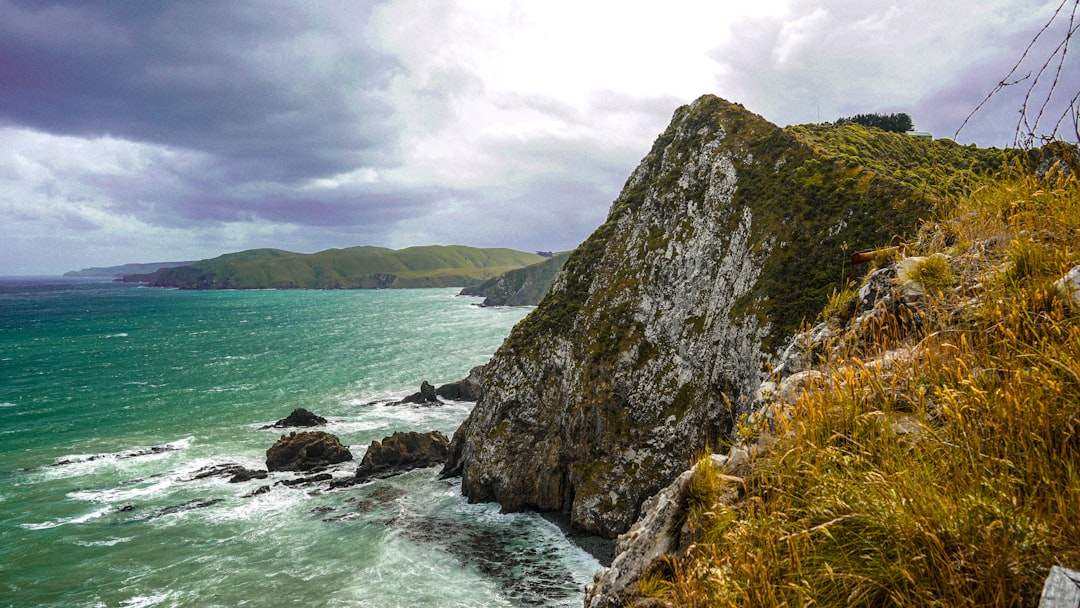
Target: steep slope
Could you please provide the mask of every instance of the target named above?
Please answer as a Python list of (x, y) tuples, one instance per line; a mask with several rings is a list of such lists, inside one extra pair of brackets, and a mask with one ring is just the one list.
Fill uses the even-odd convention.
[[(611, 537), (627, 529), (637, 516), (642, 502), (681, 473), (699, 452), (725, 442), (738, 415), (748, 411), (768, 363), (804, 319), (813, 319), (845, 272), (843, 261), (849, 250), (877, 247), (910, 230), (933, 206), (947, 181), (922, 168), (930, 162), (953, 168), (952, 180), (1001, 166), (1002, 152), (961, 147), (949, 142), (922, 142), (857, 126), (781, 129), (737, 105), (709, 95), (677, 110), (670, 125), (630, 177), (603, 225), (571, 255), (556, 283), (537, 309), (518, 325), (485, 370), (484, 391), (473, 412), (455, 434), (445, 474), (461, 474), (463, 491), (473, 501), (499, 501), (505, 510), (535, 509), (568, 512), (575, 527)], [(875, 149), (889, 150), (892, 157), (879, 159)]]
[(480, 281), (509, 270), (523, 267), (543, 259), (539, 255), (501, 248), (487, 249), (459, 246), (436, 246), (416, 247), (399, 250), (365, 246), (345, 249), (333, 249), (311, 254), (302, 254), (274, 249), (257, 249), (228, 254), (156, 273), (148, 282), (153, 286), (193, 289), (251, 289), (255, 288), (310, 289), (442, 287), (461, 286)]
[(1058, 142), (1030, 153), (1037, 174), (1007, 171), (1000, 180), (951, 199), (902, 251), (879, 256), (871, 273), (811, 329), (793, 339), (792, 357), (812, 349), (813, 364), (767, 385), (767, 409), (740, 426), (740, 443), (727, 454), (704, 458), (644, 506), (642, 516), (621, 539), (611, 568), (600, 570), (585, 602), (591, 608), (638, 606), (853, 606), (957, 607), (1063, 605), (1050, 599), (1056, 588), (1043, 585), (1052, 566), (1080, 566), (1080, 529), (1075, 516), (1080, 494), (1080, 211), (1078, 148)]
[(555, 255), (541, 262), (519, 269), (509, 271), (475, 286), (465, 287), (459, 295), (484, 297), (483, 306), (519, 306), (538, 305), (553, 283), (569, 257), (570, 252), (564, 252)]

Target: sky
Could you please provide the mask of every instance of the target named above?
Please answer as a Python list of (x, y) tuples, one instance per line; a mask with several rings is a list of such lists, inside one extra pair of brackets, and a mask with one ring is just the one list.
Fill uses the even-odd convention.
[[(1022, 81), (1001, 91), (956, 135), (966, 116), (1008, 75), (1028, 44), (1063, 2), (1024, 0), (799, 0), (620, 2), (580, 0), (294, 0), (62, 1), (0, 0), (0, 275), (53, 275), (80, 268), (138, 262), (195, 260), (261, 246), (304, 252), (363, 245), (399, 248), (432, 243), (556, 251), (574, 248), (601, 224), (626, 179), (678, 108), (704, 94), (720, 95), (782, 126), (874, 112), (908, 112), (919, 129), (981, 146), (1012, 146), (1024, 92), (1068, 25), (1059, 18), (1011, 79)], [(1070, 59), (1057, 76), (1067, 102), (1080, 88), (1080, 68)]]

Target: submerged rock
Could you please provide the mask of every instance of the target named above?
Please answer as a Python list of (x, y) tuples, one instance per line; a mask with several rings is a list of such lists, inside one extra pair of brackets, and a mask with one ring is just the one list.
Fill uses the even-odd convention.
[(266, 463), (268, 471), (307, 471), (350, 460), (354, 457), (349, 450), (341, 444), (339, 439), (334, 435), (320, 431), (310, 431), (283, 435), (266, 453)]
[(229, 483), (239, 483), (248, 481), (254, 479), (264, 479), (268, 477), (268, 472), (264, 470), (249, 469), (238, 464), (223, 464), (205, 467), (195, 472), (185, 479), (185, 481), (190, 481), (212, 477), (229, 477)]

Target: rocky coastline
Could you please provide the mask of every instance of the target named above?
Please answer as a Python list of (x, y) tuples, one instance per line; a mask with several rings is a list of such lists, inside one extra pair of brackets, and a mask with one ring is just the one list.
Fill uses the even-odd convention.
[[(614, 539), (639, 517), (643, 503), (679, 476), (702, 451), (714, 451), (728, 442), (738, 420), (758, 408), (757, 390), (804, 319), (815, 317), (848, 269), (843, 264), (847, 250), (872, 249), (907, 234), (937, 203), (945, 181), (914, 184), (904, 171), (919, 169), (929, 151), (965, 167), (997, 166), (1002, 152), (962, 148), (946, 142), (919, 142), (905, 136), (845, 127), (779, 128), (737, 104), (708, 95), (676, 111), (671, 123), (627, 181), (603, 225), (571, 254), (544, 300), (515, 329), (484, 370), (478, 404), (453, 437), (444, 475), (461, 475), (463, 491), (471, 501), (496, 501), (505, 511), (532, 510), (566, 513), (576, 529)], [(875, 148), (895, 147), (889, 166), (880, 164)]]

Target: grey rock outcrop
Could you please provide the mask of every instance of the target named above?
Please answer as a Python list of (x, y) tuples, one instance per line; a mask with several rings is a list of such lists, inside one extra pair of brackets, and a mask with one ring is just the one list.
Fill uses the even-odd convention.
[(467, 377), (461, 381), (440, 385), (436, 391), (436, 395), (441, 398), (459, 401), (477, 401), (481, 393), (481, 377), (484, 367), (478, 366), (472, 369)]
[(266, 453), (266, 463), (268, 471), (308, 471), (351, 460), (353, 456), (349, 450), (341, 444), (339, 439), (334, 435), (320, 431), (298, 432), (282, 435)]
[[(708, 95), (676, 111), (671, 124), (631, 176), (611, 208), (606, 222), (573, 252), (542, 303), (516, 327), (484, 371), (483, 392), (473, 411), (453, 437), (445, 474), (462, 476), (462, 490), (471, 501), (498, 501), (506, 512), (529, 509), (567, 513), (576, 528), (611, 538), (630, 528), (644, 501), (674, 480), (697, 455), (727, 439), (738, 416), (752, 411), (760, 384), (802, 322), (817, 315), (841, 274), (827, 269), (848, 248), (873, 249), (914, 224), (931, 204), (925, 194), (885, 174), (851, 167), (811, 133), (777, 127), (737, 105)], [(920, 146), (899, 136), (888, 145)]]
[(612, 565), (598, 570), (594, 578), (594, 584), (588, 588), (585, 603), (586, 608), (620, 608), (626, 605), (633, 585), (663, 558), (674, 553), (678, 546), (680, 534), (678, 515), (683, 511), (682, 496), (693, 474), (693, 469), (681, 473), (671, 484), (649, 499), (643, 505), (641, 517), (627, 532), (619, 536)]

